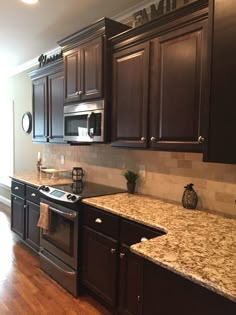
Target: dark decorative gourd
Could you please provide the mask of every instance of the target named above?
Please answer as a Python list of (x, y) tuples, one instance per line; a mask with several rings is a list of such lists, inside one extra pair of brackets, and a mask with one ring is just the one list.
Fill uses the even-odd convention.
[(198, 197), (194, 189), (193, 188), (194, 184), (190, 183), (183, 187), (185, 188), (182, 199), (182, 204), (184, 208), (191, 209), (196, 209), (198, 201)]

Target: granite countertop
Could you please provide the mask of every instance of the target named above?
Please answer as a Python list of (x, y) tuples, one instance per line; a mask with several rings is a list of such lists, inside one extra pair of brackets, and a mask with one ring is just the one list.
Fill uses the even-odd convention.
[(30, 173), (14, 174), (15, 175), (11, 176), (12, 179), (21, 181), (27, 184), (29, 184), (38, 187), (42, 185), (52, 186), (55, 185), (60, 185), (65, 184), (72, 183), (72, 179), (70, 178), (64, 178), (59, 176), (54, 178), (52, 178), (52, 175), (38, 172), (34, 172)]
[(199, 210), (192, 210), (184, 209), (182, 206), (166, 202), (147, 196), (137, 194), (133, 195), (124, 193), (113, 195), (83, 199), (84, 203), (94, 206), (120, 216), (164, 231), (165, 235), (151, 239), (145, 242), (132, 245), (131, 250), (137, 254), (155, 263), (181, 275), (199, 284), (236, 302), (236, 219), (229, 218)]

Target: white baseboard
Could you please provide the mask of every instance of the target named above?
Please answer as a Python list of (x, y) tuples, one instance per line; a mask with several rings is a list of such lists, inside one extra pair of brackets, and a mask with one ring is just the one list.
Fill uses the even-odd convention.
[(11, 201), (8, 199), (2, 196), (0, 196), (0, 202), (1, 202), (6, 205), (10, 207), (11, 207)]

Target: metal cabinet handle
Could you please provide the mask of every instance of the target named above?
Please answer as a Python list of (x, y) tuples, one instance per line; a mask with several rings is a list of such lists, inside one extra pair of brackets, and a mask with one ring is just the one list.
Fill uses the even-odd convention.
[(146, 141), (146, 138), (145, 137), (141, 137), (141, 141)]
[(27, 205), (24, 205), (25, 210), (27, 207)]
[(141, 242), (144, 242), (148, 240), (146, 237), (142, 237), (141, 240)]
[(78, 90), (77, 92), (76, 90), (75, 95), (77, 95), (78, 97), (79, 93)]
[(80, 96), (82, 93), (81, 89), (78, 93)]
[(199, 135), (198, 142), (200, 144), (204, 143), (205, 140), (204, 137), (200, 136)]
[(115, 248), (111, 248), (110, 251), (111, 254), (113, 254), (117, 251), (116, 250)]
[(138, 303), (141, 299), (141, 296), (139, 294), (137, 297)]
[(18, 190), (19, 190), (19, 187), (17, 186), (13, 189)]
[(153, 142), (157, 140), (156, 139), (155, 137), (151, 137), (151, 139), (149, 139)]
[(123, 259), (125, 257), (125, 253), (120, 253), (120, 259)]
[(95, 221), (95, 223), (100, 224), (102, 224), (102, 220), (100, 218), (96, 218)]

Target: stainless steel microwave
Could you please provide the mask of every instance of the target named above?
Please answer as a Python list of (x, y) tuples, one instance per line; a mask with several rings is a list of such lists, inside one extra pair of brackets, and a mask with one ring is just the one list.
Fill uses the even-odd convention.
[(68, 105), (64, 106), (64, 140), (68, 142), (104, 142), (104, 100), (93, 102), (83, 103), (72, 105)]

